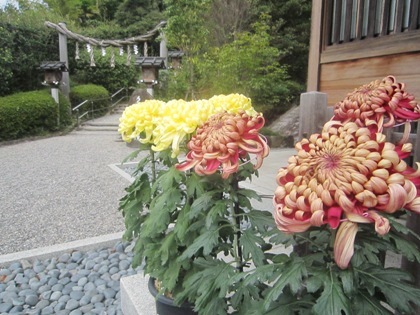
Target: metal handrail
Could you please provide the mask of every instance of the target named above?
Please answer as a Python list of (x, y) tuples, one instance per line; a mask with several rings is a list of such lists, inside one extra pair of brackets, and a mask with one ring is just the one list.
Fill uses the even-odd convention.
[[(85, 100), (71, 110), (76, 112), (77, 121), (76, 126), (79, 127), (80, 121), (80, 119), (89, 114), (89, 112), (94, 113), (92, 112), (98, 111), (93, 109), (93, 103), (95, 101), (101, 100), (108, 99), (111, 101), (111, 105), (109, 106), (108, 110), (111, 111), (124, 99), (128, 97), (128, 88), (122, 88), (117, 91), (110, 96), (111, 97), (88, 100)], [(85, 111), (82, 115), (79, 115), (79, 109), (89, 101), (90, 101), (91, 105), (92, 105), (92, 109), (90, 110)], [(114, 97), (122, 92), (123, 90), (127, 93), (116, 101), (116, 102), (112, 103)]]
[(89, 101), (87, 100), (83, 101), (83, 102), (79, 104), (71, 110), (75, 111), (73, 110), (78, 110), (79, 108), (80, 107), (86, 103), (87, 102)]
[(126, 90), (128, 89), (126, 88), (122, 88), (116, 92), (115, 93), (111, 95), (111, 99), (116, 95), (120, 93), (121, 91)]

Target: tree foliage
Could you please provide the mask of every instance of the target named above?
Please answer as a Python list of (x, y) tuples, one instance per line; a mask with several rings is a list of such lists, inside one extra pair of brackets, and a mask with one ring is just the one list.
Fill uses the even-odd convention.
[[(176, 98), (197, 99), (221, 93), (241, 92), (252, 98), (255, 106), (269, 117), (285, 111), (303, 89), (305, 83), (309, 41), (311, 1), (285, 0), (145, 0), (46, 0), (42, 2), (19, 0), (20, 9), (10, 6), (0, 12), (1, 53), (0, 62), (4, 84), (0, 90), (0, 95), (36, 87), (39, 81), (36, 68), (42, 60), (58, 60), (58, 37), (55, 31), (49, 30), (43, 25), (46, 20), (57, 22), (66, 21), (68, 28), (83, 35), (100, 39), (121, 39), (143, 34), (165, 19), (168, 23), (164, 31), (170, 49), (179, 49), (185, 52), (182, 68), (176, 71), (162, 72), (160, 89), (156, 87), (156, 95), (165, 99)], [(110, 91), (118, 84), (110, 82), (103, 83), (106, 78), (125, 81), (123, 85), (134, 85), (131, 73), (126, 80), (112, 74), (121, 67), (110, 68), (108, 62), (96, 57), (99, 61), (97, 69), (89, 69), (85, 56), (77, 64), (73, 57), (75, 53), (75, 43), (71, 39), (68, 43), (69, 51), (70, 73), (72, 80), (83, 82), (90, 80), (98, 84), (104, 84)], [(149, 43), (149, 55), (159, 55), (159, 40)], [(85, 52), (84, 46), (80, 46), (80, 53)], [(98, 71), (103, 66), (106, 70)]]

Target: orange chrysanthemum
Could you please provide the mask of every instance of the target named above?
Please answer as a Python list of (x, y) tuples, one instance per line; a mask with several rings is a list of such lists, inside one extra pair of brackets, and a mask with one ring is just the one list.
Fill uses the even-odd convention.
[(345, 99), (334, 105), (334, 115), (331, 120), (344, 122), (352, 121), (356, 123), (360, 126), (366, 126), (366, 120), (373, 120), (378, 123), (380, 130), (384, 127), (391, 127), (398, 123), (420, 119), (420, 105), (415, 101), (414, 96), (406, 92), (404, 83), (398, 83), (394, 76), (388, 76), (381, 80), (377, 80), (362, 86), (349, 93)]
[[(402, 159), (408, 156), (412, 148), (411, 144), (395, 145), (386, 141), (385, 136), (377, 132), (379, 127), (375, 122), (367, 121), (368, 127), (360, 127), (354, 122), (342, 123), (332, 120), (325, 125), (321, 134), (314, 134), (308, 139), (304, 139), (296, 144), (298, 154), (290, 158), (288, 167), (280, 169), (277, 176), (278, 187), (275, 192), (274, 202), (275, 206), (275, 221), (280, 230), (287, 233), (302, 232), (313, 226), (328, 224), (334, 229), (340, 226), (335, 242), (335, 259), (340, 268), (346, 268), (353, 254), (353, 244), (358, 223), (375, 223), (375, 230), (382, 235), (389, 231), (389, 221), (378, 214), (383, 211), (391, 214), (402, 207), (420, 213), (420, 199), (419, 195), (420, 179), (420, 171), (412, 169)], [(356, 227), (349, 223), (339, 225), (342, 221), (354, 223)]]
[(205, 124), (197, 129), (196, 135), (192, 137), (187, 146), (189, 150), (185, 161), (177, 165), (177, 169), (184, 171), (193, 168), (198, 175), (208, 175), (214, 173), (221, 168), (223, 178), (227, 178), (231, 174), (237, 171), (240, 163), (240, 157), (244, 157), (248, 153), (256, 154), (256, 162), (253, 168), (258, 169), (262, 164), (263, 159), (269, 154), (269, 148), (266, 142), (259, 134), (259, 129), (263, 127), (264, 123), (264, 118), (260, 115), (254, 117), (248, 116), (243, 110), (237, 114), (232, 114), (225, 112), (211, 116)]

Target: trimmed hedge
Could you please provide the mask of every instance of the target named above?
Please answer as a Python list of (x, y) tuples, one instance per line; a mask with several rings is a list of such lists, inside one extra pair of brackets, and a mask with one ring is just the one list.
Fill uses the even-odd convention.
[(73, 108), (84, 101), (89, 100), (86, 104), (81, 107), (81, 112), (94, 109), (93, 116), (99, 116), (107, 112), (109, 107), (111, 104), (110, 100), (109, 93), (105, 88), (99, 85), (91, 84), (82, 85), (76, 86), (71, 89), (70, 96), (70, 100)]
[[(37, 91), (23, 92), (4, 97), (0, 97), (0, 140), (12, 140), (24, 137), (45, 134), (46, 132), (57, 131), (59, 128), (57, 124), (58, 107), (54, 100), (51, 96), (49, 91), (45, 90)], [(68, 122), (68, 118), (65, 118), (65, 122)]]

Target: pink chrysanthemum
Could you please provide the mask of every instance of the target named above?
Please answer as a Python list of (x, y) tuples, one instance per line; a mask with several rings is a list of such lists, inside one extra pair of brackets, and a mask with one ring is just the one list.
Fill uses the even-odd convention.
[(384, 127), (391, 127), (398, 123), (420, 119), (420, 105), (415, 101), (414, 96), (406, 92), (404, 83), (398, 83), (394, 76), (388, 76), (381, 80), (377, 80), (357, 88), (342, 101), (338, 102), (334, 107), (334, 115), (331, 120), (344, 122), (352, 121), (356, 123), (360, 126), (366, 126), (366, 120), (373, 120), (377, 122), (380, 130)]
[(333, 228), (338, 228), (334, 250), (336, 263), (342, 268), (346, 268), (353, 254), (353, 245), (358, 223), (375, 223), (376, 232), (381, 235), (386, 234), (389, 230), (389, 222), (379, 214), (383, 212), (392, 213), (404, 207), (420, 214), (420, 199), (419, 195), (420, 179), (420, 171), (409, 167), (402, 159), (408, 156), (412, 148), (411, 144), (395, 145), (386, 141), (385, 136), (377, 131), (379, 127), (375, 122), (368, 121), (369, 127), (359, 127), (356, 123), (350, 122), (343, 124), (336, 121), (330, 121), (325, 125), (321, 134), (314, 134), (308, 139), (304, 139), (296, 144), (298, 154), (289, 158), (288, 167), (280, 169), (277, 176), (278, 187), (275, 192), (274, 202), (275, 206), (275, 221), (280, 230), (287, 233), (302, 232), (313, 226), (328, 224)]
[(202, 126), (197, 129), (196, 135), (192, 137), (187, 146), (189, 150), (185, 161), (177, 165), (177, 169), (184, 171), (193, 168), (198, 175), (207, 175), (212, 174), (221, 169), (223, 178), (227, 178), (231, 174), (237, 171), (240, 163), (240, 157), (244, 157), (247, 153), (256, 154), (256, 162), (253, 168), (257, 169), (262, 165), (263, 159), (269, 154), (269, 147), (263, 138), (259, 134), (259, 130), (264, 126), (264, 118), (260, 115), (253, 117), (249, 116), (242, 111), (237, 114), (221, 113), (211, 116), (209, 120)]

